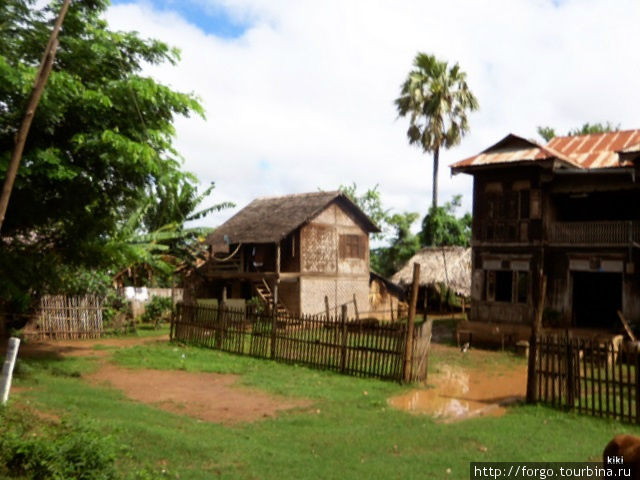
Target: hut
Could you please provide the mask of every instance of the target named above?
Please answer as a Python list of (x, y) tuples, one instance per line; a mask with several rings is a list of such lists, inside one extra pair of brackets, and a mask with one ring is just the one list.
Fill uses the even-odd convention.
[(391, 280), (407, 289), (413, 282), (413, 263), (420, 263), (420, 274), (417, 310), (424, 310), (426, 304), (430, 310), (441, 309), (444, 305), (443, 298), (447, 290), (451, 292), (456, 296), (465, 299), (469, 297), (471, 292), (471, 249), (467, 247), (454, 246), (426, 247), (417, 252), (401, 269), (392, 276)]
[(231, 299), (242, 300), (257, 299), (267, 307), (275, 305), (278, 311), (287, 314), (338, 314), (341, 305), (348, 304), (348, 314), (354, 316), (367, 309), (369, 290), (369, 233), (379, 232), (378, 228), (357, 205), (340, 191), (306, 193), (256, 199), (219, 227), (205, 239), (210, 251), (207, 261), (187, 273), (184, 284), (186, 301), (205, 298), (227, 301)]
[(408, 309), (408, 305), (406, 301), (405, 288), (397, 284), (375, 272), (371, 270), (369, 285), (369, 305), (370, 311), (366, 313), (369, 318), (374, 318), (380, 320), (387, 320), (394, 321), (407, 315)]

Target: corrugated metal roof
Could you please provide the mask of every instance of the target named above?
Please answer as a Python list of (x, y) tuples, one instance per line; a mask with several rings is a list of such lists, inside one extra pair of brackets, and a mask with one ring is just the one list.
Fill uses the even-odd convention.
[(600, 168), (609, 168), (627, 166), (628, 162), (620, 162), (618, 152), (625, 151), (636, 151), (640, 145), (640, 130), (629, 130), (608, 133), (573, 136), (555, 137), (549, 142), (548, 146), (561, 152), (585, 168), (589, 169)]
[(451, 165), (451, 169), (464, 169), (470, 167), (491, 165), (495, 164), (518, 163), (527, 163), (545, 160), (557, 159), (564, 163), (574, 167), (580, 167), (577, 164), (557, 150), (548, 146), (543, 146), (531, 141), (513, 134), (509, 134), (497, 143), (478, 154), (458, 162)]
[(512, 134), (507, 135), (504, 139), (480, 153), (451, 165), (453, 171), (461, 171), (482, 166), (515, 163), (528, 163), (549, 160), (558, 160), (569, 167), (589, 169), (623, 167), (631, 164), (630, 160), (620, 159), (619, 152), (627, 153), (640, 152), (640, 130), (629, 130), (608, 133), (571, 136), (555, 137), (545, 146)]

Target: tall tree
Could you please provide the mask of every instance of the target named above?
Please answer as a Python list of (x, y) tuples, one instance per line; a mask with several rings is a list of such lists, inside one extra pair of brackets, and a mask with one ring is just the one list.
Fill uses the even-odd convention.
[[(202, 109), (194, 95), (177, 92), (141, 74), (143, 64), (176, 63), (179, 53), (160, 41), (140, 38), (135, 32), (112, 32), (102, 17), (109, 0), (85, 0), (72, 3), (59, 36), (59, 46), (50, 78), (33, 120), (0, 238), (0, 270), (4, 279), (0, 282), (0, 310), (12, 302), (23, 304), (44, 290), (55, 290), (60, 284), (62, 271), (76, 266), (94, 268), (111, 264), (111, 242), (125, 221), (150, 199), (156, 196), (165, 182), (179, 183), (188, 175), (180, 171), (182, 160), (173, 146), (174, 129), (172, 123), (176, 115), (202, 114)], [(10, 153), (20, 121), (59, 2), (40, 9), (34, 0), (5, 0), (0, 12), (0, 178), (6, 174)]]
[(447, 62), (438, 60), (435, 56), (419, 52), (413, 62), (414, 69), (410, 71), (401, 88), (401, 95), (394, 101), (400, 117), (409, 116), (410, 125), (407, 131), (409, 143), (421, 146), (424, 152), (433, 153), (433, 178), (432, 207), (437, 207), (439, 156), (441, 148), (449, 148), (458, 144), (469, 128), (467, 116), (467, 112), (477, 110), (478, 106), (477, 100), (466, 83), (466, 73), (462, 71), (457, 63), (450, 67)]

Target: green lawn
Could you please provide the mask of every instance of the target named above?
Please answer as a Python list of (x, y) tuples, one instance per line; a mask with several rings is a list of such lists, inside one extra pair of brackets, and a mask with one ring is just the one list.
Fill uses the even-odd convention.
[[(362, 379), (197, 348), (166, 344), (151, 344), (112, 350), (112, 361), (131, 368), (177, 369), (238, 374), (242, 384), (274, 393), (311, 399), (312, 408), (282, 414), (273, 419), (228, 427), (169, 413), (126, 399), (119, 391), (91, 386), (81, 379), (81, 374), (96, 367), (98, 360), (79, 358), (21, 360), (14, 385), (22, 387), (9, 403), (35, 406), (38, 410), (52, 412), (83, 422), (87, 421), (103, 435), (112, 435), (120, 446), (117, 463), (122, 474), (143, 468), (164, 478), (197, 479), (225, 478), (242, 479), (293, 479), (297, 478), (354, 479), (392, 478), (469, 479), (469, 461), (571, 461), (598, 460), (604, 446), (615, 433), (626, 432), (640, 434), (639, 428), (608, 421), (569, 414), (538, 406), (511, 407), (508, 414), (499, 418), (478, 418), (451, 424), (439, 424), (424, 416), (416, 416), (389, 409), (387, 397), (405, 392), (408, 388), (389, 382)], [(472, 368), (490, 368), (492, 362), (482, 355), (461, 357), (450, 354), (434, 354), (429, 365), (436, 370), (442, 362), (458, 361)], [(523, 361), (505, 354), (494, 361), (502, 365)]]

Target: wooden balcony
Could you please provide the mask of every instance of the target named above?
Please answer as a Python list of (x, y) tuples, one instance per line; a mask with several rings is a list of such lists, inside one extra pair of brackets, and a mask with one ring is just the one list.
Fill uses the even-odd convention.
[(624, 246), (632, 244), (633, 242), (640, 243), (640, 222), (634, 221), (596, 221), (592, 222), (552, 222), (546, 233), (546, 240), (550, 245), (593, 246)]
[(541, 224), (540, 220), (475, 220), (473, 224), (473, 238), (474, 244), (524, 244), (541, 239)]

